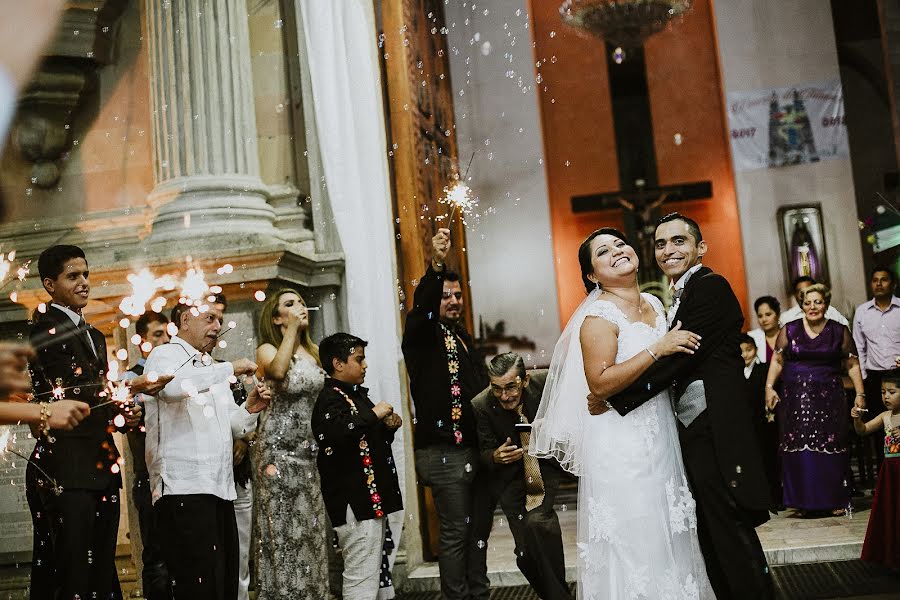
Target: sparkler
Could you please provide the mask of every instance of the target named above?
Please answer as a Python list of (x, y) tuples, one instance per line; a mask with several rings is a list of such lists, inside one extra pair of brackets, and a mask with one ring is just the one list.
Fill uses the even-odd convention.
[[(172, 372), (172, 376), (176, 373), (187, 364), (201, 356), (201, 354), (196, 354), (198, 355), (193, 355)], [(214, 342), (219, 340), (223, 336), (235, 328), (235, 326), (230, 326), (230, 327), (219, 333), (214, 340)]]
[(131, 273), (126, 276), (127, 280), (132, 284), (132, 295), (124, 297), (119, 306), (119, 310), (123, 313), (130, 316), (139, 316), (145, 313), (148, 302), (155, 312), (159, 312), (166, 304), (165, 298), (161, 296), (154, 298), (159, 290), (169, 291), (174, 290), (176, 282), (173, 276), (167, 275), (158, 278), (145, 268), (137, 273)]
[(465, 224), (465, 217), (470, 216), (477, 207), (477, 198), (472, 197), (471, 190), (465, 183), (468, 173), (477, 150), (472, 152), (472, 154), (462, 177), (457, 180), (454, 184), (443, 189), (445, 196), (438, 201), (443, 204), (447, 204), (452, 207), (450, 212), (447, 226), (451, 225), (456, 211), (459, 210)]
[[(5, 279), (11, 270), (16, 253), (16, 251), (10, 251), (5, 257), (0, 253), (0, 280)], [(0, 286), (0, 291), (11, 283), (18, 281), (21, 282), (25, 280), (29, 273), (31, 261), (30, 259), (16, 268), (16, 277), (8, 280)]]
[(8, 452), (20, 458), (33, 465), (51, 484), (51, 489), (55, 496), (60, 496), (63, 490), (58, 484), (54, 478), (50, 477), (45, 470), (32, 459), (23, 455), (17, 451), (10, 447), (10, 440), (12, 429), (8, 426), (0, 436), (0, 454)]

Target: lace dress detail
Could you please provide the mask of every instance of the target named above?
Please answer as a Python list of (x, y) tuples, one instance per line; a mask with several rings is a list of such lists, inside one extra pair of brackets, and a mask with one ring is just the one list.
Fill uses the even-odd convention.
[(275, 386), (272, 403), (260, 416), (257, 432), (257, 440), (252, 449), (254, 473), (254, 539), (256, 543), (256, 564), (258, 600), (307, 598), (311, 600), (321, 600), (329, 597), (327, 520), (316, 462), (317, 448), (311, 428), (312, 409), (325, 380), (324, 371), (308, 359), (302, 358), (293, 361), (284, 381)]
[[(714, 599), (698, 543), (695, 507), (683, 466), (675, 419), (668, 393), (664, 392), (623, 417), (614, 411), (587, 418), (583, 437), (585, 469), (579, 484), (579, 506), (587, 508), (578, 513), (578, 597), (586, 600), (671, 598), (679, 600)], [(641, 295), (657, 314), (654, 326), (641, 322), (631, 322), (615, 304), (599, 298), (590, 309), (588, 315), (607, 320), (618, 327), (617, 364), (637, 355), (667, 332), (664, 309), (658, 299), (647, 294)]]

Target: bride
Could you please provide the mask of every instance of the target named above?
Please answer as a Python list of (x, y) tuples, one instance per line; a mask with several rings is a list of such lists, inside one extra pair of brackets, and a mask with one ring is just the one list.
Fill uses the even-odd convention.
[(714, 599), (698, 543), (695, 506), (685, 475), (674, 414), (667, 391), (662, 393), (624, 417), (612, 410), (596, 416), (588, 414), (587, 393), (603, 399), (629, 386), (656, 360), (677, 352), (693, 352), (700, 344), (699, 336), (680, 329), (680, 323), (668, 334), (662, 303), (652, 295), (640, 293), (637, 283), (638, 257), (619, 231), (606, 227), (593, 232), (579, 247), (578, 255), (587, 296), (571, 318), (555, 348), (540, 408), (534, 420), (530, 453), (540, 457), (555, 457), (565, 469), (580, 477), (578, 504), (578, 597), (582, 599)]

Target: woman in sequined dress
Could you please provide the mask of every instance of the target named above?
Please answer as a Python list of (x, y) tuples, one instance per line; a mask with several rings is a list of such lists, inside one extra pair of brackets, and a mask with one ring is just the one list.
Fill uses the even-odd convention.
[(810, 512), (841, 515), (850, 503), (848, 439), (849, 427), (847, 406), (841, 375), (845, 367), (856, 391), (856, 405), (865, 408), (863, 382), (853, 340), (847, 327), (824, 316), (831, 300), (830, 290), (820, 283), (804, 288), (801, 304), (803, 318), (790, 322), (780, 331), (767, 377), (765, 402), (769, 410), (776, 410), (780, 426), (779, 449), (783, 466), (783, 503), (803, 516)]
[(270, 383), (275, 394), (269, 408), (260, 415), (256, 441), (253, 450), (255, 504), (254, 537), (256, 544), (256, 587), (258, 600), (298, 599), (321, 600), (329, 597), (328, 552), (328, 526), (316, 463), (316, 447), (310, 425), (311, 412), (326, 375), (319, 365), (318, 349), (310, 338), (308, 311), (300, 293), (285, 288), (269, 298), (263, 306), (259, 327), (261, 345), (257, 349), (258, 375)]

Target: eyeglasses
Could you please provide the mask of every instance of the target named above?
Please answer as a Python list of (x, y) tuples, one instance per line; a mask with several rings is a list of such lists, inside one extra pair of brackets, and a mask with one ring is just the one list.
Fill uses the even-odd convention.
[(491, 390), (494, 396), (500, 398), (504, 393), (508, 396), (512, 396), (519, 393), (521, 390), (521, 383), (516, 382), (508, 384), (502, 387), (496, 386), (491, 385)]
[(803, 306), (823, 306), (826, 304), (824, 300), (818, 299), (814, 299), (816, 300), (808, 300), (803, 302)]
[(458, 300), (462, 300), (463, 296), (462, 292), (443, 292), (442, 295), (442, 299), (446, 300), (452, 298), (450, 297), (454, 297)]

